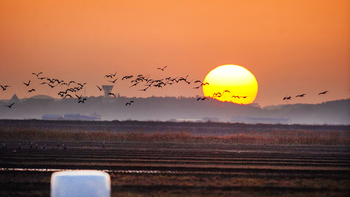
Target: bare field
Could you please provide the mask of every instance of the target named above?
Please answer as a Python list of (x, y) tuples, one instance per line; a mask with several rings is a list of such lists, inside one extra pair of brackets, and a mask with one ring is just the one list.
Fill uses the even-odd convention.
[[(106, 171), (110, 174), (112, 181), (112, 196), (252, 196), (347, 196), (350, 192), (350, 155), (348, 146), (254, 145), (248, 145), (168, 143), (151, 143), (107, 142), (104, 148), (102, 142), (63, 142), (68, 149), (59, 148), (54, 142), (46, 143), (46, 148), (30, 149), (30, 142), (23, 142), (20, 150), (17, 146), (18, 142), (8, 142), (8, 148), (0, 150), (1, 159), (0, 166), (0, 196), (48, 196), (50, 191), (50, 177), (53, 171), (76, 169), (94, 169)], [(40, 142), (41, 146), (45, 142)]]
[[(350, 159), (349, 132), (340, 130), (330, 131), (317, 127), (317, 130), (261, 130), (233, 132), (228, 135), (214, 135), (193, 133), (185, 130), (176, 131), (169, 130), (158, 132), (159, 125), (154, 127), (154, 132), (134, 131), (129, 130), (125, 127), (126, 131), (105, 131), (79, 130), (80, 123), (76, 124), (72, 130), (52, 128), (45, 129), (32, 126), (17, 125), (0, 127), (0, 142), (7, 145), (0, 148), (0, 196), (50, 196), (50, 177), (53, 172), (63, 170), (88, 169), (103, 170), (110, 174), (112, 183), (112, 196), (249, 196), (350, 196)], [(212, 127), (218, 129), (226, 128), (228, 124)], [(202, 127), (207, 123), (203, 123), (198, 125)]]

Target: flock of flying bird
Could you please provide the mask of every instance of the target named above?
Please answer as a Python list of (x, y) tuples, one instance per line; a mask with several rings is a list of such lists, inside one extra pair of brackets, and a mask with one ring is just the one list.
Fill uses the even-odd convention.
[[(86, 83), (80, 83), (75, 81), (71, 81), (67, 82), (58, 78), (54, 78), (42, 77), (43, 71), (38, 73), (32, 73), (40, 81), (40, 85), (47, 85), (52, 89), (58, 86), (64, 86), (68, 87), (63, 91), (59, 91), (58, 94), (61, 98), (77, 98), (79, 103), (83, 104), (88, 98), (78, 94), (79, 91), (83, 89)], [(131, 83), (130, 88), (143, 84), (143, 88), (139, 89), (139, 91), (145, 91), (152, 87), (158, 88), (162, 88), (167, 85), (171, 85), (175, 83), (184, 82), (190, 85), (192, 81), (187, 80), (188, 76), (184, 77), (169, 77), (161, 79), (154, 79), (150, 78), (150, 75), (145, 76), (141, 74), (136, 76), (130, 75), (122, 76), (121, 80), (130, 80)], [(113, 74), (107, 74), (103, 77), (106, 78), (108, 82), (115, 84), (118, 79), (117, 75), (117, 71)], [(204, 83), (200, 80), (197, 80), (192, 83), (197, 85), (193, 89), (198, 89), (202, 86), (210, 84), (208, 83)], [(23, 82), (24, 85), (29, 88), (28, 93), (33, 92), (37, 90), (29, 87), (33, 82), (30, 80), (27, 82)], [(0, 85), (3, 91), (12, 86), (7, 85)], [(124, 105), (126, 106), (130, 105), (135, 102), (131, 100)], [(108, 95), (112, 97), (116, 97), (115, 93), (109, 92)], [(15, 103), (3, 106), (6, 107), (11, 108)], [(164, 71), (167, 66), (162, 67), (164, 68), (156, 68), (162, 71)], [(104, 90), (100, 86), (96, 85), (99, 91)], [(208, 99), (206, 96), (202, 100)]]
[[(78, 95), (78, 92), (83, 89), (86, 83), (80, 83), (75, 81), (71, 81), (67, 82), (56, 78), (41, 77), (43, 71), (38, 73), (31, 73), (34, 75), (41, 81), (40, 85), (48, 85), (51, 89), (60, 86), (66, 86), (67, 88), (63, 91), (59, 91), (58, 94), (61, 98), (77, 98), (79, 103), (84, 104), (88, 97), (83, 97), (82, 94)], [(190, 85), (193, 80), (189, 81), (188, 79), (188, 75), (185, 77), (170, 77), (159, 79), (154, 79), (150, 78), (150, 75), (145, 75), (140, 74), (136, 76), (130, 75), (123, 76), (120, 80), (130, 80), (130, 88), (143, 84), (143, 88), (139, 89), (139, 91), (145, 91), (152, 87), (158, 88), (162, 88), (167, 85), (172, 85), (175, 83), (183, 82)], [(113, 73), (115, 74), (107, 74), (103, 77), (107, 79), (108, 82), (115, 84), (118, 79), (116, 76), (118, 72)], [(196, 80), (192, 83), (196, 85), (193, 89), (198, 89), (203, 86), (209, 85), (209, 82), (204, 83), (200, 80)], [(223, 92), (218, 92), (213, 94), (211, 98), (220, 97), (228, 93), (232, 93), (228, 90), (224, 90)], [(203, 96), (205, 97), (198, 97), (196, 101), (203, 100), (208, 100), (210, 97)], [(3, 91), (12, 86), (7, 85), (0, 85)], [(27, 82), (22, 83), (28, 88), (31, 84), (31, 79)], [(232, 95), (231, 98), (247, 98), (247, 96), (242, 96)], [(282, 99), (285, 100), (290, 100), (293, 98), (291, 96), (287, 96)], [(36, 91), (33, 87), (28, 89), (28, 93)], [(15, 104), (14, 102), (4, 106), (10, 108)], [(116, 97), (115, 93), (109, 92), (108, 95), (112, 97)], [(130, 101), (125, 104), (126, 106), (131, 105), (135, 101)], [(168, 67), (166, 65), (162, 68), (156, 68), (163, 71)], [(307, 94), (299, 94), (301, 95), (296, 95), (296, 97), (303, 97)], [(100, 86), (96, 85), (99, 91), (103, 90)], [(325, 94), (329, 91), (325, 91), (318, 94), (319, 95)]]
[[(287, 96), (282, 99), (284, 100), (291, 100), (292, 97), (291, 96)], [(318, 93), (318, 95), (322, 95), (328, 93), (326, 92), (330, 92), (328, 91), (329, 90)], [(307, 94), (299, 94), (301, 95), (297, 95), (294, 97), (303, 97)]]

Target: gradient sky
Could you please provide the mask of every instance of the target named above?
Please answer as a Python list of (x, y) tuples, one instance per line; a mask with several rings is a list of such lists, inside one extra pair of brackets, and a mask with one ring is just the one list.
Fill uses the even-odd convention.
[[(255, 75), (259, 86), (258, 95), (255, 102), (263, 106), (269, 105), (301, 103), (317, 103), (350, 97), (350, 2), (346, 0), (301, 0), (293, 1), (263, 0), (234, 0), (223, 1), (207, 0), (186, 1), (136, 0), (30, 0), (0, 1), (0, 84), (13, 86), (5, 91), (0, 90), (0, 99), (10, 99), (15, 92), (21, 98), (42, 94), (57, 97), (58, 89), (53, 89), (39, 84), (32, 72), (44, 72), (43, 76), (65, 80), (74, 80), (87, 83), (85, 90), (86, 96), (101, 96), (96, 85), (110, 84), (103, 75), (117, 72), (118, 79), (112, 92), (131, 97), (166, 96), (202, 96), (202, 91), (184, 84), (142, 92), (135, 88), (129, 88), (131, 83), (119, 80), (126, 75), (150, 74), (152, 78), (178, 77), (189, 75), (187, 79), (202, 80), (215, 67), (226, 64), (235, 64), (243, 66)], [(282, 100), (286, 95), (293, 96), (292, 100), (287, 102)], [(305, 98), (295, 98), (295, 94), (306, 94)], [(326, 90), (330, 92), (319, 97), (318, 93)], [(36, 92), (28, 93), (29, 88), (37, 88)], [(30, 87), (24, 85), (28, 80), (32, 80)], [(163, 72), (156, 68), (168, 66)]]

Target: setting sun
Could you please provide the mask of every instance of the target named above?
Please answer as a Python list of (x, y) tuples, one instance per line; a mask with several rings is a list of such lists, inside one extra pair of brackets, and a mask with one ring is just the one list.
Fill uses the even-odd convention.
[(223, 101), (231, 102), (239, 104), (248, 104), (253, 103), (257, 95), (258, 89), (258, 84), (256, 79), (252, 73), (245, 68), (241, 66), (235, 65), (223, 65), (219, 66), (208, 73), (204, 80), (203, 84), (207, 83), (210, 85), (203, 85), (203, 90), (204, 96)]

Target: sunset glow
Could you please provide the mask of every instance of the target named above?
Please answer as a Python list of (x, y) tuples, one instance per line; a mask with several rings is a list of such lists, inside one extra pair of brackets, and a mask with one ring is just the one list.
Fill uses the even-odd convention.
[[(288, 104), (303, 103), (313, 104), (333, 100), (350, 98), (350, 85), (349, 80), (350, 66), (350, 1), (343, 0), (335, 1), (324, 0), (314, 1), (260, 1), (256, 0), (240, 1), (180, 1), (136, 0), (130, 1), (100, 0), (68, 0), (50, 1), (34, 0), (28, 1), (18, 0), (4, 1), (0, 2), (0, 60), (1, 64), (0, 85), (9, 86), (5, 91), (0, 87), (0, 100), (10, 100), (15, 93), (20, 100), (37, 95), (46, 95), (60, 100), (58, 92), (64, 90), (65, 86), (50, 87), (37, 80), (33, 73), (43, 72), (42, 77), (86, 83), (80, 95), (98, 97), (104, 94), (95, 86), (114, 85), (113, 93), (123, 96), (148, 98), (153, 96), (194, 97), (202, 94), (202, 88), (194, 89), (195, 84), (188, 84), (182, 81), (175, 86), (169, 84), (161, 88), (149, 88), (145, 91), (139, 91), (147, 88), (139, 85), (130, 87), (129, 80), (120, 80), (125, 76), (136, 76), (141, 74), (152, 79), (174, 78), (187, 77), (188, 82), (204, 79), (208, 72), (217, 66), (230, 63), (234, 63), (248, 68), (259, 81), (259, 97), (249, 99), (262, 106), (286, 104), (285, 96), (289, 95), (293, 98), (288, 100)], [(114, 80), (120, 78), (114, 83), (110, 83), (111, 79), (103, 76), (119, 71)], [(326, 90), (330, 92), (319, 97), (318, 93)], [(301, 98), (295, 96), (303, 93), (307, 95)], [(22, 83), (32, 81), (28, 87)], [(233, 99), (240, 103), (244, 99)], [(242, 94), (237, 87), (236, 94)], [(167, 66), (164, 71), (157, 69)]]
[(216, 68), (209, 72), (204, 81), (204, 84), (207, 83), (210, 85), (203, 85), (203, 92), (206, 97), (211, 97), (218, 100), (223, 101), (233, 102), (239, 104), (248, 104), (252, 103), (255, 99), (258, 91), (258, 84), (253, 74), (245, 68), (241, 66), (235, 65), (224, 65)]

